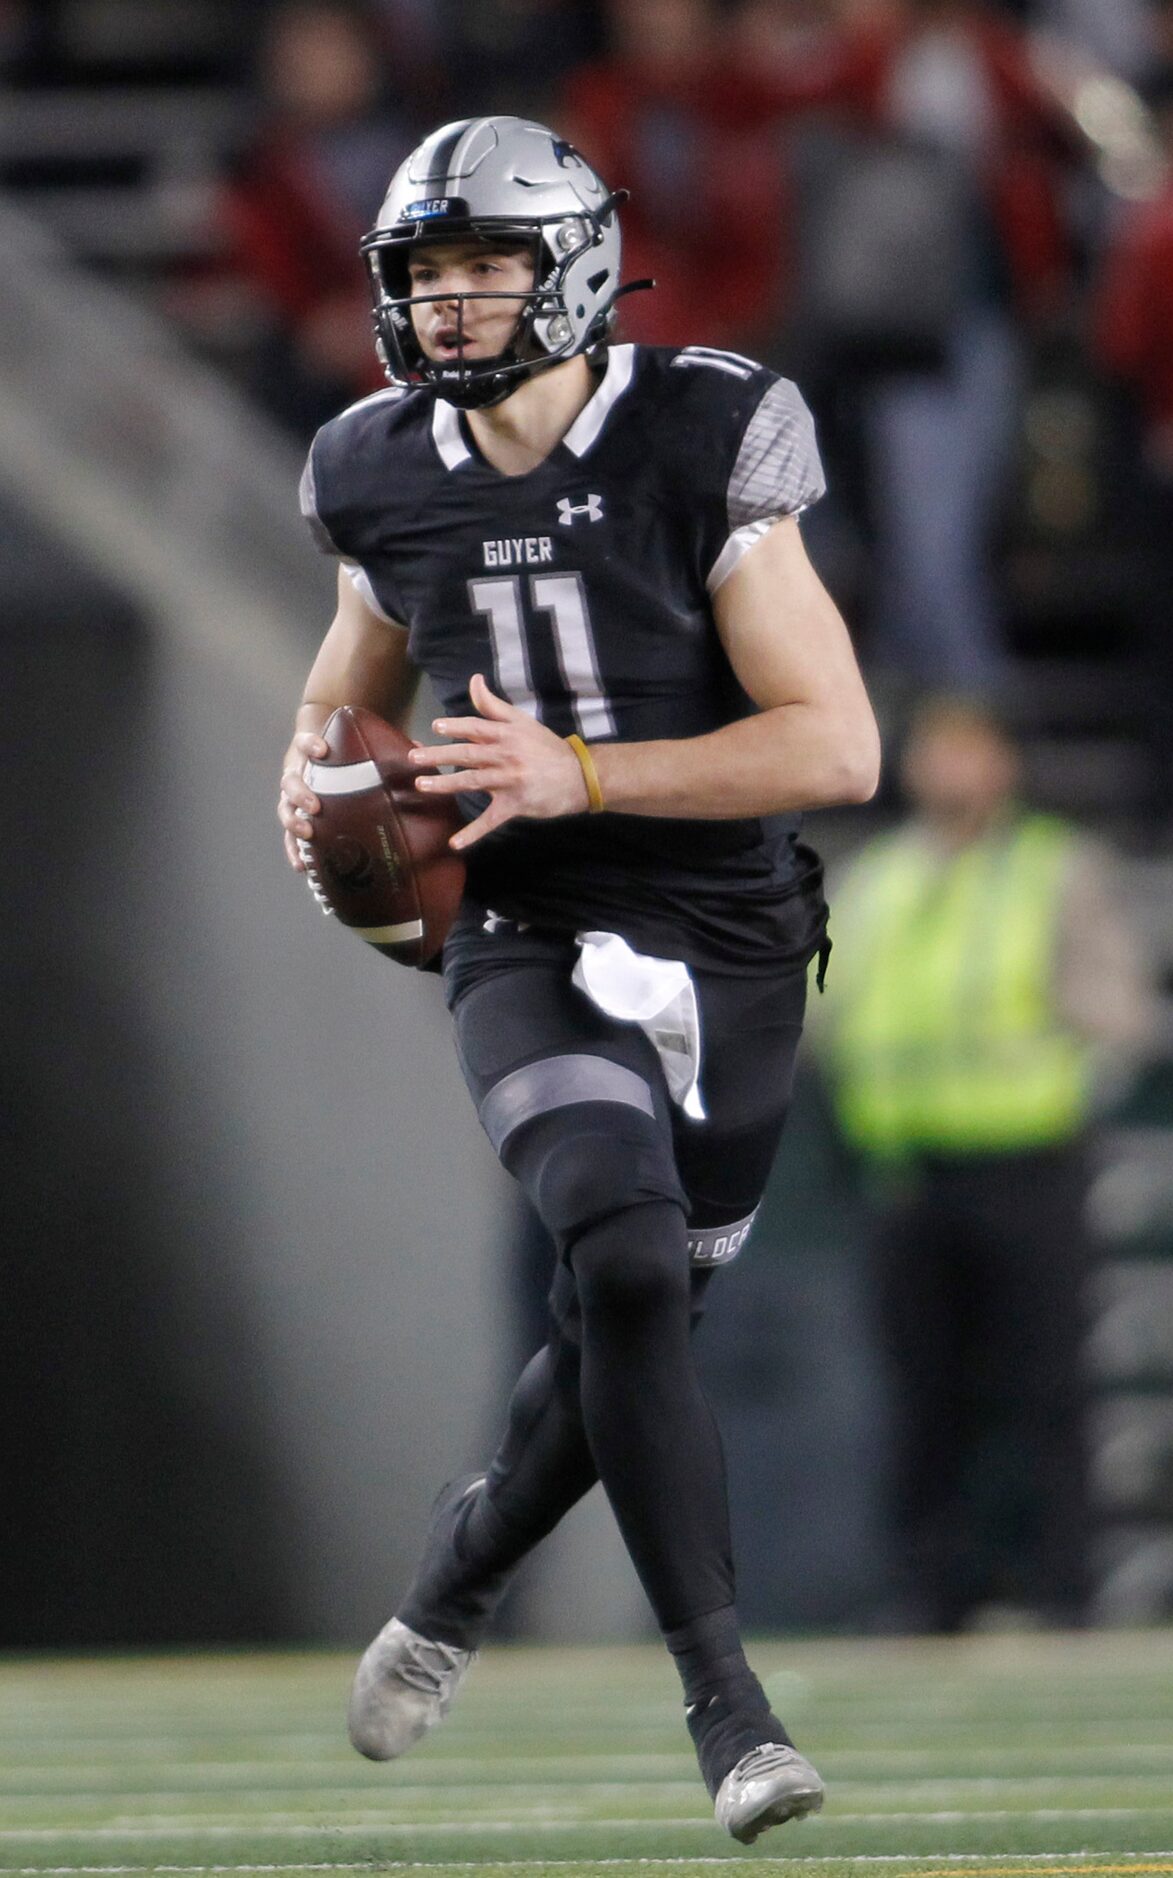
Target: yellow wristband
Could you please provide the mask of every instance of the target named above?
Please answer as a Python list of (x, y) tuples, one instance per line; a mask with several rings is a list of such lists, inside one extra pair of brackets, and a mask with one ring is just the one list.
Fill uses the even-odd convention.
[(605, 804), (595, 764), (591, 752), (580, 736), (573, 734), (565, 739), (577, 759), (582, 771), (587, 790), (590, 813), (604, 812)]

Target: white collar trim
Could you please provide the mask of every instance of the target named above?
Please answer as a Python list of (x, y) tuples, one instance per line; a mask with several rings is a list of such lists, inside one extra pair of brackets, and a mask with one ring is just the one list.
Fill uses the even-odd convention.
[[(562, 439), (562, 443), (570, 453), (581, 459), (597, 441), (610, 411), (629, 386), (635, 370), (635, 346), (629, 343), (609, 348), (607, 367), (601, 383)], [(446, 468), (452, 471), (471, 458), (471, 452), (464, 438), (458, 409), (441, 398), (436, 398), (432, 418), (432, 432), (435, 445)]]
[(635, 369), (635, 348), (633, 344), (626, 343), (609, 348), (607, 367), (601, 383), (563, 438), (563, 444), (575, 457), (582, 458), (597, 440), (612, 408), (629, 386)]
[(453, 470), (472, 457), (463, 436), (458, 409), (445, 401), (436, 397), (432, 420), (432, 431), (434, 443), (447, 470)]

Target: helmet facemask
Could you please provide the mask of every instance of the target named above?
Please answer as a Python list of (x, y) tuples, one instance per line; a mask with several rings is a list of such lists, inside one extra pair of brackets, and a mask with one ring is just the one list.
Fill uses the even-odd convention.
[[(501, 402), (532, 375), (580, 352), (589, 352), (604, 341), (613, 322), (610, 297), (582, 326), (589, 307), (576, 297), (577, 318), (571, 315), (570, 301), (575, 275), (590, 272), (588, 257), (598, 244), (622, 196), (611, 196), (598, 211), (512, 222), (481, 218), (446, 223), (441, 231), (424, 220), (368, 234), (361, 246), (371, 279), (377, 348), (391, 384), (429, 388), (459, 409), (485, 408)], [(525, 249), (534, 259), (532, 288), (433, 294), (413, 292), (407, 264), (413, 250), (469, 240), (482, 242), (488, 250)], [(439, 361), (425, 355), (413, 325), (412, 308), (431, 302), (455, 306), (458, 344), (463, 334), (465, 301), (518, 300), (523, 306), (508, 344), (493, 357)]]

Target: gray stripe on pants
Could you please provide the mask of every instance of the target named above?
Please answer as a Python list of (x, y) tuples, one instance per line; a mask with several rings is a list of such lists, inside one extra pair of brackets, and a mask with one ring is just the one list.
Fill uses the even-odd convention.
[(654, 1118), (654, 1104), (649, 1084), (635, 1072), (604, 1057), (588, 1054), (568, 1054), (540, 1060), (509, 1073), (491, 1088), (480, 1105), (480, 1121), (498, 1154), (507, 1137), (521, 1124), (546, 1111), (576, 1103), (600, 1101), (631, 1106)]

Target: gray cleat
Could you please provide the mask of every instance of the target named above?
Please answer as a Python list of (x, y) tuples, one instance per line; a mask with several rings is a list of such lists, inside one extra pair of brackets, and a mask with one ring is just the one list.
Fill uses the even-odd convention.
[(357, 1751), (374, 1760), (392, 1760), (404, 1754), (446, 1715), (459, 1684), (476, 1658), (476, 1651), (464, 1650), (421, 1636), (393, 1617), (368, 1647), (360, 1661), (354, 1679), (348, 1713), (349, 1738)]
[(722, 1782), (715, 1800), (715, 1818), (738, 1842), (749, 1844), (770, 1827), (820, 1810), (824, 1796), (823, 1784), (815, 1769), (793, 1747), (767, 1742), (744, 1755)]

